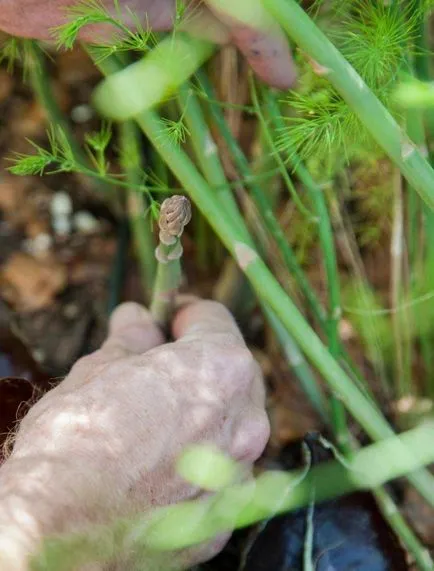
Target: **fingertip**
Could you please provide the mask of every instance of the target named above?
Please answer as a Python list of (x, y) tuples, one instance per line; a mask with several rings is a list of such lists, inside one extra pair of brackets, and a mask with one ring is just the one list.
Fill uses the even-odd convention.
[(110, 317), (109, 328), (110, 334), (115, 333), (124, 328), (132, 325), (133, 324), (141, 324), (153, 321), (150, 313), (146, 308), (139, 304), (134, 302), (125, 302), (116, 307)]
[(121, 347), (130, 353), (136, 354), (140, 354), (163, 343), (164, 337), (160, 329), (153, 319), (151, 313), (144, 307), (138, 303), (130, 302), (126, 302), (117, 307), (112, 314), (109, 325), (109, 336), (103, 348), (105, 348), (116, 345)]
[(244, 343), (242, 335), (233, 317), (227, 308), (219, 302), (208, 300), (200, 300), (189, 304), (181, 308), (176, 315), (172, 324), (172, 331), (174, 339), (179, 339), (186, 336), (194, 336), (198, 338), (215, 334), (225, 334), (235, 336)]
[(266, 33), (259, 31), (243, 27), (233, 30), (233, 38), (234, 42), (244, 55), (257, 76), (271, 86), (282, 90), (286, 90), (294, 87), (297, 79), (297, 71), (290, 48), (285, 36), (279, 32), (272, 34)]

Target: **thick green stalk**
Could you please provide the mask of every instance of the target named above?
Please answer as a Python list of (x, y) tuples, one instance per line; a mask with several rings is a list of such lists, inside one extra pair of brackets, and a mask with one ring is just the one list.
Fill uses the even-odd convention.
[[(274, 215), (270, 202), (263, 192), (260, 186), (256, 184), (247, 159), (230, 131), (220, 108), (216, 105), (210, 105), (211, 114), (219, 129), (229, 149), (241, 176), (244, 178), (244, 183), (248, 185), (252, 192), (252, 196), (268, 230), (278, 245), (280, 252), (289, 272), (293, 275), (300, 289), (305, 297), (316, 320), (322, 325), (326, 326), (326, 318), (324, 310), (304, 273), (299, 265), (294, 252)], [(215, 99), (212, 87), (205, 74), (198, 72), (201, 87), (211, 101)]]
[(390, 495), (384, 488), (379, 487), (372, 490), (379, 507), (397, 536), (412, 556), (418, 567), (419, 571), (432, 571), (434, 568), (434, 563), (428, 549), (424, 547), (407, 523), (401, 514), (398, 507)]
[(410, 140), (391, 115), (367, 86), (361, 77), (327, 38), (295, 0), (263, 0), (263, 4), (278, 21), (284, 29), (303, 51), (320, 65), (324, 75), (336, 89), (356, 114), (377, 142), (397, 166), (408, 181), (417, 191), (430, 208), (434, 210), (434, 172), (420, 151)]
[[(199, 164), (207, 180), (214, 190), (215, 194), (227, 213), (243, 233), (246, 241), (251, 247), (255, 247), (247, 226), (239, 210), (220, 161), (217, 147), (205, 122), (201, 108), (193, 91), (185, 85), (181, 89), (178, 96), (180, 106), (183, 110), (190, 133), (192, 145)], [(324, 421), (327, 421), (327, 410), (323, 394), (308, 364), (293, 339), (270, 308), (262, 303), (263, 310), (275, 333), (284, 354), (300, 382), (300, 384), (314, 407)]]
[(155, 254), (155, 241), (151, 227), (151, 221), (146, 219), (146, 211), (149, 206), (143, 193), (135, 190), (142, 182), (142, 169), (141, 148), (139, 138), (139, 132), (136, 125), (132, 122), (125, 122), (120, 125), (120, 136), (121, 158), (122, 164), (131, 187), (128, 191), (127, 202), (128, 213), (138, 259), (144, 296), (146, 303), (149, 299), (152, 291), (156, 267)]
[[(414, 279), (412, 285), (416, 285), (416, 280), (423, 285), (424, 291), (431, 290), (433, 281), (433, 273), (431, 269), (434, 263), (434, 213), (424, 205), (422, 212), (425, 234), (425, 256), (421, 255), (419, 243), (415, 243), (419, 234), (420, 227), (417, 220), (413, 222), (414, 216), (410, 208), (416, 202), (414, 189), (408, 188), (409, 195), (408, 199), (409, 209), (408, 218), (411, 223), (409, 230), (410, 260), (416, 262), (412, 269)], [(423, 12), (422, 0), (420, 0), (411, 4), (419, 19), (418, 33), (415, 39), (414, 51), (410, 67), (413, 75), (422, 81), (429, 82), (431, 78), (430, 69), (430, 51), (428, 39), (428, 27), (429, 19)], [(422, 112), (420, 109), (410, 109), (406, 110), (407, 133), (415, 144), (427, 154), (431, 165), (434, 165), (434, 153), (432, 148), (428, 150), (425, 130), (425, 126), (431, 140), (434, 132), (434, 111), (431, 107)], [(432, 337), (429, 332), (424, 331), (420, 337), (421, 351), (424, 363), (426, 380), (425, 384), (426, 394), (434, 399), (434, 361), (432, 347)], [(419, 217), (421, 212), (416, 208)]]
[(31, 54), (32, 60), (29, 66), (32, 86), (37, 96), (39, 101), (46, 111), (51, 124), (62, 131), (65, 136), (77, 162), (83, 165), (88, 165), (89, 161), (76, 140), (69, 125), (56, 100), (50, 84), (50, 78), (46, 68), (44, 55), (41, 49), (35, 41), (27, 41), (28, 49)]
[[(169, 167), (184, 187), (196, 205), (207, 218), (217, 234), (238, 263), (250, 281), (259, 298), (268, 305), (279, 317), (285, 327), (352, 414), (360, 423), (373, 440), (379, 440), (393, 436), (394, 432), (382, 415), (360, 391), (332, 356), (279, 284), (253, 248), (246, 242), (244, 233), (232, 223), (210, 188), (186, 154), (179, 148), (169, 144), (161, 134), (165, 132), (157, 115), (151, 112), (139, 114), (136, 119), (141, 128), (166, 161)], [(430, 504), (434, 506), (434, 477), (426, 471), (419, 471), (409, 476), (410, 480)]]
[(391, 302), (393, 310), (392, 315), (392, 321), (395, 349), (395, 371), (397, 394), (399, 398), (407, 396), (411, 393), (411, 374), (410, 370), (411, 362), (411, 346), (409, 341), (410, 335), (408, 324), (404, 321), (406, 310), (400, 308), (403, 298), (403, 282), (404, 230), (404, 217), (402, 184), (400, 172), (396, 169), (394, 180), (394, 207), (393, 224), (390, 249), (391, 261)]

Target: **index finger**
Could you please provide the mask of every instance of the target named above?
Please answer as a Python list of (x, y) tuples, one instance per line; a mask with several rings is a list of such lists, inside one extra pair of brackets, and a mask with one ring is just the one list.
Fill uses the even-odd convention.
[(221, 337), (226, 335), (228, 339), (233, 341), (237, 344), (245, 346), (244, 340), (235, 320), (229, 311), (221, 304), (217, 302), (201, 300), (188, 305), (182, 308), (176, 315), (172, 325), (172, 332), (175, 339), (180, 340), (185, 339), (192, 340), (211, 339), (217, 336)]

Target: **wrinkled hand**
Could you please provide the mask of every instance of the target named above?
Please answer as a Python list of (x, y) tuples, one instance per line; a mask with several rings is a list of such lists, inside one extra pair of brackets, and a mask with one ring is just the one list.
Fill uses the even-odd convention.
[[(265, 81), (276, 87), (286, 89), (293, 85), (296, 73), (286, 38), (278, 25), (264, 11), (259, 0), (184, 0), (188, 8), (182, 26), (184, 30), (217, 43), (233, 42), (243, 53), (256, 73)], [(53, 29), (67, 21), (67, 8), (76, 5), (79, 0), (0, 0), (0, 29), (14, 35), (44, 39), (53, 38)], [(127, 18), (130, 11), (139, 16), (155, 30), (168, 30), (172, 28), (175, 15), (175, 0), (119, 0)], [(93, 42), (98, 36), (98, 30), (94, 27), (83, 30), (82, 39)], [(113, 6), (113, 0), (102, 0), (107, 7)], [(236, 9), (244, 3), (248, 8), (241, 11)]]
[[(185, 499), (199, 496), (202, 492), (184, 481), (176, 472), (175, 465), (182, 451), (192, 443), (210, 443), (246, 465), (247, 471), (263, 451), (269, 435), (269, 426), (264, 407), (264, 389), (260, 369), (247, 348), (233, 319), (224, 307), (214, 302), (198, 301), (179, 311), (173, 324), (174, 342), (163, 344), (163, 337), (147, 311), (136, 304), (128, 303), (117, 309), (111, 320), (109, 337), (100, 350), (79, 360), (64, 381), (38, 401), (23, 420), (17, 434), (13, 454), (0, 471), (0, 508), (8, 517), (7, 522), (0, 520), (0, 548), (2, 544), (2, 524), (10, 529), (14, 522), (21, 522), (20, 533), (29, 533), (37, 537), (53, 533), (64, 533), (88, 524), (109, 522), (119, 517), (141, 515), (154, 506), (167, 505)], [(207, 558), (223, 546), (220, 540), (199, 555), (200, 559)], [(21, 515), (28, 509), (32, 517)]]

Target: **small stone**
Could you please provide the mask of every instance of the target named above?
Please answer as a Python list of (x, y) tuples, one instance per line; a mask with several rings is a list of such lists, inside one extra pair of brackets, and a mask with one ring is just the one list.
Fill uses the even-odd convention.
[(76, 303), (68, 303), (63, 309), (63, 314), (66, 318), (71, 320), (76, 318), (79, 312), (79, 309)]
[(43, 363), (45, 360), (45, 353), (40, 349), (34, 349), (32, 352), (32, 356), (34, 360), (38, 363)]
[(71, 215), (73, 208), (72, 201), (68, 193), (61, 191), (54, 194), (50, 207), (53, 217), (60, 215)]
[(79, 211), (74, 214), (73, 219), (73, 224), (76, 230), (81, 233), (86, 234), (95, 232), (99, 229), (100, 225), (99, 221), (88, 211)]
[(355, 338), (355, 332), (352, 325), (348, 320), (344, 319), (342, 319), (339, 323), (338, 327), (340, 339), (345, 342), (347, 342)]
[(89, 121), (93, 118), (94, 114), (92, 108), (86, 104), (81, 104), (83, 105), (78, 105), (74, 107), (71, 111), (71, 118), (75, 123), (79, 124), (83, 124)]
[(59, 236), (68, 236), (71, 232), (72, 227), (70, 219), (68, 216), (60, 215), (55, 217), (52, 224), (53, 226), (54, 233)]
[(37, 257), (43, 256), (49, 251), (52, 245), (52, 237), (48, 234), (44, 233), (40, 233), (32, 239), (29, 239), (24, 242), (24, 247), (27, 252)]

